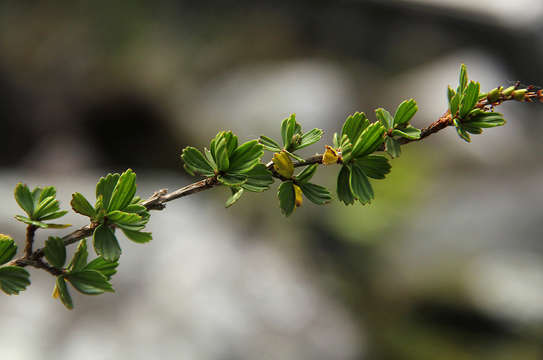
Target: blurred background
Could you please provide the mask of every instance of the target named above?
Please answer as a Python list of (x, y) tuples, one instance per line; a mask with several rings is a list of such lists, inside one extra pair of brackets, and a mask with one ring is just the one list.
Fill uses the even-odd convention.
[[(404, 148), (386, 180), (375, 181), (376, 199), (371, 205), (345, 207), (336, 202), (320, 208), (308, 202), (289, 219), (280, 216), (274, 187), (266, 194), (247, 194), (231, 209), (222, 208), (229, 192), (221, 187), (168, 204), (167, 211), (154, 213), (148, 227), (155, 240), (140, 246), (122, 238), (123, 255), (113, 283), (117, 293), (91, 297), (72, 292), (76, 309), (68, 311), (50, 295), (55, 281), (46, 273), (31, 269), (33, 285), (18, 296), (0, 296), (0, 357), (7, 359), (289, 359), (540, 359), (543, 355), (543, 218), (542, 105), (509, 103), (499, 108), (509, 122), (504, 128), (490, 129), (467, 145), (450, 129)], [(492, 0), (256, 1), (64, 2), (30, 2), (3, 0), (0, 5), (0, 116), (3, 144), (0, 156), (0, 232), (13, 235), (22, 247), (25, 228), (12, 218), (20, 212), (13, 198), (13, 188), (19, 180), (33, 186), (55, 185), (64, 209), (75, 190), (92, 199), (97, 179), (108, 172), (133, 168), (138, 174), (138, 194), (145, 198), (160, 188), (176, 189), (196, 180), (183, 172), (179, 154), (184, 145), (204, 147), (218, 130), (233, 130), (243, 142), (264, 134), (278, 139), (281, 120), (293, 112), (306, 130), (316, 127), (326, 130), (323, 140), (302, 154), (320, 153), (350, 113), (364, 110), (373, 120), (373, 109), (383, 106), (393, 111), (402, 100), (415, 97), (420, 109), (413, 124), (423, 128), (446, 111), (446, 85), (456, 86), (460, 63), (466, 63), (471, 78), (481, 82), (482, 90), (516, 83), (543, 85), (543, 2), (531, 0)], [(334, 190), (337, 168), (319, 169), (318, 182)], [(65, 219), (76, 227), (84, 225), (83, 218), (70, 213)], [(47, 235), (46, 229), (37, 233), (40, 247)]]

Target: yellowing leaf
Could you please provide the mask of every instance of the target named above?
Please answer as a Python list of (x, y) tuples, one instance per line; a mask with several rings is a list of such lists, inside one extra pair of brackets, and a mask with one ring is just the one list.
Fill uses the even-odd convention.
[(288, 179), (292, 178), (292, 176), (294, 171), (294, 167), (292, 162), (289, 156), (286, 152), (282, 151), (279, 153), (275, 153), (272, 160), (274, 164), (274, 168), (277, 173), (284, 177)]
[(338, 152), (333, 148), (327, 145), (325, 146), (326, 150), (324, 154), (323, 153), (322, 163), (325, 165), (336, 164), (338, 161), (340, 156)]

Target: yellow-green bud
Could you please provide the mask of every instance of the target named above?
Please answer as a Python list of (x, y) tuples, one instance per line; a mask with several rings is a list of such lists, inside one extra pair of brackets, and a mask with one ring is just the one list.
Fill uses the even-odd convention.
[(487, 98), (490, 103), (494, 103), (495, 102), (499, 99), (500, 93), (500, 88), (495, 88), (488, 92)]
[(503, 95), (507, 97), (509, 97), (513, 92), (516, 88), (515, 86), (511, 86), (507, 88), (508, 89), (503, 90)]
[(518, 101), (523, 101), (527, 92), (527, 89), (518, 89), (520, 90), (515, 90), (512, 94), (513, 98)]

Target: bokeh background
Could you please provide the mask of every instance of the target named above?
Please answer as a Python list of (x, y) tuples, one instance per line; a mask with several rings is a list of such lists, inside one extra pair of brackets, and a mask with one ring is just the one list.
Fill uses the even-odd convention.
[[(171, 203), (166, 211), (154, 213), (148, 227), (156, 239), (146, 245), (136, 245), (122, 238), (123, 254), (118, 274), (112, 280), (117, 293), (91, 297), (72, 292), (76, 308), (70, 312), (50, 296), (54, 280), (46, 273), (31, 269), (33, 285), (18, 296), (0, 296), (0, 358), (5, 359), (417, 359), (540, 359), (543, 355), (543, 162), (543, 105), (512, 103), (499, 107), (509, 121), (504, 128), (490, 129), (467, 145), (450, 129), (405, 148), (386, 180), (375, 182), (376, 199), (372, 205), (345, 207), (336, 202), (320, 208), (307, 202), (288, 220), (280, 216), (274, 188), (266, 194), (248, 194), (231, 209), (222, 208), (229, 193), (222, 187)], [(0, 1), (0, 118), (2, 138), (0, 157), (0, 232), (13, 235), (21, 246), (25, 229), (12, 218), (18, 211), (11, 191), (19, 180), (33, 186), (56, 185), (64, 209), (76, 190), (91, 198), (99, 176), (131, 167), (137, 172), (139, 195), (146, 198), (159, 188), (176, 189), (195, 180), (183, 172), (179, 155), (184, 145), (205, 146), (218, 130), (232, 129), (244, 141), (263, 134), (278, 138), (280, 121), (293, 112), (306, 130), (316, 126), (325, 129), (323, 141), (303, 154), (319, 153), (349, 114), (383, 106), (392, 110), (405, 98), (416, 98), (420, 109), (414, 124), (423, 128), (446, 110), (446, 84), (456, 85), (459, 65), (465, 63), (471, 76), (486, 90), (516, 82), (543, 85), (543, 2), (535, 0), (487, 0), (263, 1), (57, 2)], [(329, 168), (318, 171), (318, 182), (333, 189), (337, 169)], [(65, 220), (77, 226), (84, 225), (83, 218), (70, 213)], [(47, 237), (46, 230), (39, 232), (38, 245)]]

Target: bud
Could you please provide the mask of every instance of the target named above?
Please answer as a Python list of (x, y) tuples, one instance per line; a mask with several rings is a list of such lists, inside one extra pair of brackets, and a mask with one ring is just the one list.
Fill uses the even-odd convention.
[(333, 148), (327, 145), (325, 146), (326, 150), (324, 154), (323, 153), (322, 161), (323, 165), (328, 165), (337, 163), (340, 157), (339, 153)]
[(508, 89), (503, 90), (502, 94), (507, 97), (509, 97), (513, 92), (516, 88), (515, 86), (511, 86), (507, 88)]
[(284, 150), (279, 153), (275, 153), (273, 158), (271, 159), (274, 164), (274, 168), (277, 173), (284, 177), (288, 179), (292, 178), (294, 167), (292, 162), (289, 156)]
[(298, 133), (294, 135), (293, 134), (292, 141), (291, 143), (295, 145), (300, 145), (302, 138), (300, 134)]
[(301, 206), (303, 201), (302, 192), (301, 188), (298, 185), (294, 184), (293, 185), (295, 193), (295, 206), (296, 208)]
[(512, 94), (513, 98), (518, 101), (523, 101), (525, 98), (526, 92), (527, 94), (527, 89), (518, 89), (520, 90), (515, 90)]
[(495, 102), (499, 99), (500, 93), (500, 88), (495, 88), (488, 92), (487, 98), (490, 103), (494, 103)]

